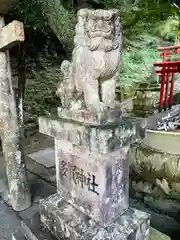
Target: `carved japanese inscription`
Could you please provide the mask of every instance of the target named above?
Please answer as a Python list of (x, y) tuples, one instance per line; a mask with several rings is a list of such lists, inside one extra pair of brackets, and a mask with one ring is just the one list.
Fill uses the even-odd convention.
[(99, 195), (98, 190), (97, 192), (98, 185), (96, 182), (96, 176), (87, 172), (87, 173), (81, 168), (68, 162), (62, 161), (60, 165), (60, 174), (61, 178), (67, 177), (70, 180), (76, 185), (77, 185), (84, 189), (86, 186), (88, 190), (89, 191), (93, 192), (98, 195)]
[(114, 218), (126, 210), (128, 206), (128, 175), (128, 147), (124, 147), (123, 149), (107, 156), (104, 154), (91, 153), (87, 151), (83, 151), (83, 149), (76, 146), (69, 142), (66, 142), (62, 140), (55, 140), (55, 145), (58, 150), (56, 153), (56, 159), (57, 193), (61, 196), (68, 202), (88, 215), (93, 218), (106, 224), (110, 219)]

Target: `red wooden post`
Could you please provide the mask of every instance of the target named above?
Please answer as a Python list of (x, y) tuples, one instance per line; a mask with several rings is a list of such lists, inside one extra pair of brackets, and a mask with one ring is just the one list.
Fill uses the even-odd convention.
[[(174, 62), (168, 61), (167, 63), (167, 56), (180, 54), (180, 46), (169, 46), (167, 47), (161, 47), (157, 49), (159, 51), (163, 53), (160, 53), (160, 57), (163, 57), (163, 59), (162, 63), (154, 63), (154, 66), (159, 67), (161, 67), (161, 70), (157, 70), (156, 73), (160, 73), (161, 85), (160, 92), (159, 111), (161, 111), (163, 107), (164, 89), (164, 85), (166, 85), (165, 92), (164, 109), (165, 109), (169, 106), (170, 109), (172, 107), (173, 101), (174, 81), (174, 74), (180, 72), (180, 61)], [(171, 76), (170, 96), (168, 102), (169, 90), (169, 82)]]
[(161, 83), (160, 94), (159, 109), (160, 113), (163, 107), (163, 103), (164, 93), (164, 89), (165, 75), (165, 67), (163, 67), (162, 70), (162, 72), (160, 76)]
[(169, 105), (169, 109), (171, 109), (173, 103), (173, 99), (174, 85), (174, 73), (172, 73), (171, 83), (170, 92)]
[(168, 105), (168, 100), (169, 90), (168, 92), (169, 88), (169, 82), (170, 74), (169, 67), (167, 68), (166, 81), (166, 85), (165, 96), (164, 105), (164, 109), (167, 109)]
[(163, 57), (163, 62), (167, 61), (166, 60), (166, 58), (168, 54), (167, 50), (164, 50)]

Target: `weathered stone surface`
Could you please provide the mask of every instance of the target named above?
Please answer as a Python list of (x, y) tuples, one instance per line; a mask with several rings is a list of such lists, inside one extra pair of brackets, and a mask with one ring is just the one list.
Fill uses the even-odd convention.
[(0, 13), (1, 15), (5, 15), (7, 13), (15, 6), (18, 1), (19, 0), (0, 0)]
[(0, 196), (7, 204), (11, 205), (10, 200), (8, 185), (6, 171), (5, 172), (4, 160), (3, 156), (0, 156)]
[(177, 235), (178, 237), (180, 233), (179, 225), (179, 221), (176, 219), (166, 214), (168, 213), (164, 213), (160, 211), (155, 211), (151, 208), (147, 208), (147, 204), (142, 201), (141, 201), (138, 199), (130, 198), (130, 204), (131, 208), (134, 208), (147, 213), (150, 214), (150, 218), (151, 226), (161, 232), (162, 232), (167, 235), (171, 238), (173, 239), (177, 239)]
[(143, 179), (145, 180), (149, 180), (149, 176), (151, 175), (150, 179), (153, 179), (154, 184), (156, 178), (162, 178), (166, 179), (169, 183), (173, 183), (174, 182), (178, 183), (180, 178), (180, 170), (179, 159), (180, 155), (172, 154), (158, 151), (143, 144), (134, 144), (131, 149), (130, 160), (132, 171), (138, 173), (139, 177), (145, 178)]
[(1, 32), (0, 35), (0, 50), (3, 51), (4, 51), (20, 43), (24, 42), (25, 38), (24, 33), (24, 28), (23, 23), (15, 20), (14, 21), (3, 27)]
[(131, 194), (141, 199), (152, 209), (156, 209), (162, 212), (174, 217), (178, 217), (180, 209), (180, 202), (179, 204), (180, 196), (180, 187), (179, 180), (180, 178), (179, 155), (161, 152), (146, 146), (142, 143), (133, 145), (130, 151), (130, 170), (131, 181), (130, 185), (132, 188)]
[(115, 106), (115, 97), (116, 81), (118, 77), (121, 60), (122, 38), (122, 28), (119, 19), (118, 10), (98, 10), (82, 9), (78, 11), (77, 17), (78, 22), (76, 26), (76, 35), (74, 39), (75, 47), (73, 53), (72, 62), (64, 61), (61, 66), (61, 70), (64, 75), (64, 81), (60, 85), (57, 91), (58, 96), (60, 96), (63, 107), (79, 110), (85, 107), (91, 112), (99, 113), (101, 107), (109, 107), (113, 109)]
[(129, 122), (131, 121), (131, 122), (135, 124), (136, 130), (136, 135), (133, 135), (132, 139), (131, 140), (132, 145), (133, 143), (142, 142), (147, 136), (147, 120), (146, 118), (134, 117), (122, 117), (122, 120)]
[(70, 203), (89, 216), (103, 224), (106, 224), (124, 212), (128, 207), (129, 185), (129, 166), (128, 155), (129, 145), (126, 146), (113, 154), (100, 155), (96, 154), (96, 158), (89, 156), (87, 152), (81, 155), (77, 156), (76, 151), (78, 147), (74, 147), (71, 143), (55, 140), (56, 158), (56, 165), (57, 187), (58, 193), (66, 199)]
[(51, 136), (57, 139), (63, 140), (67, 140), (76, 145), (86, 147), (87, 151), (92, 151), (105, 154), (116, 150), (123, 146), (127, 145), (127, 142), (131, 143), (131, 139), (136, 136), (136, 123), (132, 121), (123, 121), (98, 125), (88, 124), (75, 121), (71, 120), (61, 119), (56, 117), (52, 118), (44, 117), (39, 117), (39, 131), (44, 134)]
[(73, 240), (77, 239), (88, 240), (101, 240), (107, 239), (118, 240), (121, 235), (121, 239), (144, 240), (148, 240), (149, 234), (149, 226), (150, 222), (149, 219), (149, 215), (140, 211), (134, 209), (130, 209), (125, 213), (118, 218), (113, 222), (106, 228), (101, 227), (99, 223), (95, 222), (86, 215), (79, 211), (56, 194), (51, 196), (47, 200), (42, 200), (40, 204), (40, 208), (41, 220), (46, 227), (59, 239), (69, 239)]
[(116, 104), (115, 108), (113, 109), (107, 109), (109, 108), (103, 109), (105, 108), (101, 109), (98, 113), (92, 113), (86, 109), (81, 109), (77, 111), (76, 109), (72, 109), (62, 108), (59, 107), (57, 111), (60, 118), (64, 118), (72, 120), (77, 121), (84, 123), (84, 122), (87, 123), (94, 125), (95, 124), (99, 125), (100, 124), (106, 124), (104, 123), (119, 121), (122, 117), (120, 104)]
[(21, 141), (18, 121), (17, 119), (16, 106), (15, 102), (14, 93), (12, 87), (10, 60), (8, 49), (13, 46), (11, 43), (15, 44), (15, 40), (14, 36), (16, 35), (22, 40), (21, 36), (23, 24), (19, 24), (17, 29), (12, 29), (17, 23), (17, 22), (13, 22), (6, 26), (5, 25), (4, 17), (0, 17), (0, 29), (1, 43), (4, 45), (1, 45), (0, 58), (0, 119), (2, 120), (3, 128), (3, 132), (1, 132), (1, 137), (7, 176), (8, 182), (9, 192), (13, 209), (17, 211), (23, 210), (27, 208), (31, 205), (31, 199), (24, 160)]
[[(32, 216), (31, 221), (30, 218), (24, 221), (24, 219), (22, 224), (23, 230), (24, 235), (26, 236), (28, 240), (35, 240), (33, 239), (40, 240), (44, 240), (46, 235), (46, 239), (49, 240), (55, 240), (55, 236), (54, 238), (49, 231), (44, 227), (40, 221), (40, 215), (37, 213)], [(150, 232), (149, 239), (147, 240), (170, 240), (171, 238), (164, 234), (151, 227), (150, 228)], [(20, 240), (18, 239), (12, 239), (15, 240)], [(142, 240), (144, 240), (143, 238)]]
[(131, 141), (136, 140), (138, 135), (136, 134), (137, 128), (136, 123), (132, 119), (118, 122), (103, 124), (91, 124), (59, 118), (54, 119), (40, 118), (39, 123), (40, 132), (53, 136), (55, 140), (56, 168), (57, 184), (58, 193), (66, 199), (70, 203), (89, 216), (102, 223), (102, 224), (106, 224), (117, 216), (123, 213), (128, 207), (128, 196), (129, 180), (128, 176), (129, 168), (128, 153)]
[(160, 88), (155, 89), (152, 87), (146, 87), (144, 88), (139, 88), (137, 89), (135, 94), (136, 96), (133, 100), (133, 114), (136, 116), (147, 117), (150, 115), (151, 115), (157, 111), (159, 102), (159, 94)]

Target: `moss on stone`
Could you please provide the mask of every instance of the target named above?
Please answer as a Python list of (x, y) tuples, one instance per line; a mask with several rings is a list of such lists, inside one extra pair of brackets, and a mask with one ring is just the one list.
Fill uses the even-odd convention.
[(170, 240), (171, 238), (164, 234), (151, 227), (150, 230), (150, 235), (149, 240)]
[(176, 182), (180, 180), (180, 171), (179, 160), (180, 156), (175, 154), (163, 153), (145, 146), (143, 144), (139, 146), (138, 145), (134, 145), (131, 149), (130, 159), (132, 172), (133, 171), (139, 175), (143, 176), (146, 175), (146, 180), (148, 176), (149, 174), (151, 178), (164, 178), (170, 183), (176, 181)]

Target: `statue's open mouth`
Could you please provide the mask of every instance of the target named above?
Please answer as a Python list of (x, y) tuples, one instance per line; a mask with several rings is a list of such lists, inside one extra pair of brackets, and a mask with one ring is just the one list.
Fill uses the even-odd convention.
[(92, 30), (88, 32), (89, 37), (93, 38), (100, 37), (107, 38), (111, 38), (112, 32), (111, 30), (105, 31), (100, 30), (96, 30), (92, 31)]

